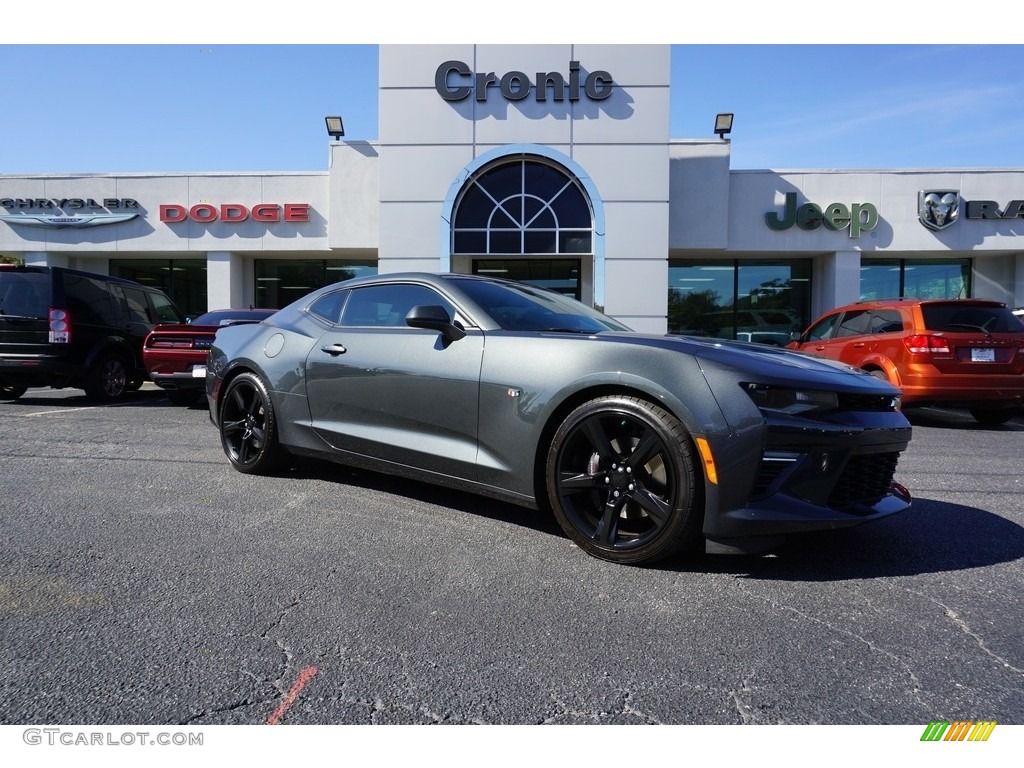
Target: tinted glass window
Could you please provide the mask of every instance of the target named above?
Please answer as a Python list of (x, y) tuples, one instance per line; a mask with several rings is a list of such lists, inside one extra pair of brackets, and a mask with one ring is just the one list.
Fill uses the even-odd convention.
[(0, 314), (23, 317), (46, 318), (49, 310), (49, 275), (34, 273), (19, 273), (0, 271)]
[(603, 331), (628, 331), (629, 329), (605, 315), (561, 294), (525, 285), (517, 286), (466, 279), (454, 278), (460, 288), (504, 330), (535, 331), (556, 330), (595, 333)]
[(162, 293), (154, 292), (149, 292), (149, 295), (156, 321), (160, 323), (182, 323), (184, 319), (169, 298)]
[(142, 323), (149, 323), (154, 322), (151, 317), (150, 310), (144, 290), (128, 287), (122, 287), (123, 294), (125, 299), (130, 321)]
[(846, 312), (836, 330), (835, 337), (845, 337), (868, 334), (870, 328), (871, 316), (867, 310), (855, 310)]
[(1024, 326), (1008, 307), (985, 305), (961, 305), (960, 304), (922, 304), (921, 309), (926, 328), (931, 331), (964, 332), (978, 331), (990, 333), (1012, 331), (1017, 332), (1024, 331)]
[(838, 314), (832, 314), (822, 319), (808, 330), (805, 341), (814, 341), (823, 340), (829, 337), (834, 326), (839, 316)]
[(395, 327), (406, 328), (405, 318), (411, 308), (418, 305), (432, 305), (445, 307), (450, 317), (454, 318), (455, 308), (438, 293), (424, 286), (409, 284), (395, 284), (364, 287), (352, 290), (341, 317), (341, 326)]
[(64, 274), (65, 297), (73, 322), (112, 326), (118, 325), (118, 317), (112, 297), (109, 283), (86, 277)]
[(899, 311), (895, 310), (875, 310), (872, 314), (872, 318), (870, 332), (874, 334), (897, 333), (902, 332), (904, 328), (902, 317)]
[(327, 294), (319, 298), (309, 307), (309, 311), (333, 324), (337, 324), (340, 318), (341, 310), (349, 293), (348, 291), (337, 291)]

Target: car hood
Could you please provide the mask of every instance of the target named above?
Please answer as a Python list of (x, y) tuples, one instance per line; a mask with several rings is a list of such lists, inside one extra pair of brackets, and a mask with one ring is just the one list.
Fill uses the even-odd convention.
[(862, 370), (843, 363), (780, 347), (731, 340), (669, 335), (616, 334), (600, 334), (605, 338), (677, 350), (695, 356), (701, 362), (702, 368), (718, 367), (744, 371), (762, 383), (782, 383), (791, 385), (795, 381), (825, 389), (841, 388), (850, 391), (899, 394), (899, 390)]

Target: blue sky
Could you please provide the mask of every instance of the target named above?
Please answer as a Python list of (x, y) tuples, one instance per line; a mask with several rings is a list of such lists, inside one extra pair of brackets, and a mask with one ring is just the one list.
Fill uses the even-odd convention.
[[(349, 140), (377, 139), (377, 48), (357, 40), (375, 35), (385, 42), (441, 42), (421, 35), (396, 35), (377, 17), (357, 34), (343, 23), (351, 14), (333, 18), (325, 36), (311, 23), (314, 10), (297, 19), (280, 17), (282, 6), (248, 2), (246, 8), (278, 9), (266, 23), (236, 23), (228, 16), (197, 27), (194, 18), (204, 6), (184, 0), (156, 19), (132, 12), (142, 45), (123, 44), (124, 32), (81, 35), (75, 32), (76, 17), (48, 16), (45, 30), (0, 29), (0, 73), (4, 73), (0, 112), (0, 174), (195, 171), (326, 171), (328, 142), (322, 117), (341, 113)], [(716, 112), (736, 113), (732, 142), (732, 168), (1024, 168), (1024, 44), (950, 44), (948, 31), (973, 18), (959, 4), (955, 15), (942, 16), (940, 2), (931, 4), (944, 44), (861, 44), (859, 40), (809, 44), (808, 30), (790, 26), (773, 34), (770, 20), (752, 17), (726, 35), (719, 20), (705, 22), (712, 34), (701, 34), (701, 23), (677, 23), (679, 43), (672, 50), (671, 137), (710, 137)], [(894, 5), (865, 0), (850, 9), (866, 29), (871, 11)], [(514, 34), (519, 27), (536, 33), (535, 24), (507, 28), (511, 41), (483, 34), (479, 42), (534, 41)], [(623, 25), (622, 42), (645, 42), (645, 30)], [(451, 26), (451, 40), (468, 39), (465, 21)], [(838, 26), (816, 10), (817, 33)], [(174, 44), (166, 40), (195, 38), (197, 28), (214, 40)], [(607, 27), (599, 35), (584, 25), (583, 38), (603, 41)], [(751, 44), (761, 38), (781, 39), (786, 44)], [(899, 27), (900, 15), (887, 13), (886, 24)], [(519, 4), (528, 20), (538, 5)], [(913, 28), (921, 28), (923, 17), (912, 16)], [(93, 45), (68, 44), (95, 37)], [(874, 42), (879, 35), (863, 34), (863, 41)]]

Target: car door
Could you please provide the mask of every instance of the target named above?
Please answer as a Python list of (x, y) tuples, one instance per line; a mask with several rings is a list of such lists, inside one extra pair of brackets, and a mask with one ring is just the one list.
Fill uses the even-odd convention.
[(347, 291), (337, 323), (315, 343), (306, 360), (307, 392), (312, 424), (317, 433), (335, 449), (469, 479), (476, 478), (479, 382), (484, 342), (482, 331), (467, 327), (465, 337), (453, 340), (436, 330), (408, 327), (404, 316), (415, 305), (443, 306), (452, 318), (457, 317), (454, 305), (431, 287), (411, 283), (370, 285)]

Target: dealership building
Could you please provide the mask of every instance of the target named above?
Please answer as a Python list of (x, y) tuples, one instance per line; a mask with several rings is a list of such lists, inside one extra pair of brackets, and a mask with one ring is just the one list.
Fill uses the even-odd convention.
[(379, 49), (379, 138), (375, 141), (336, 139), (330, 143), (328, 169), (319, 172), (0, 175), (0, 255), (39, 265), (63, 266), (127, 277), (164, 288), (188, 315), (230, 306), (282, 307), (320, 286), (362, 274), (414, 271), (474, 273), (534, 282), (582, 299), (642, 332), (691, 332), (745, 338), (762, 326), (804, 325), (826, 308), (862, 299), (899, 296), (992, 298), (1024, 306), (1024, 169), (759, 170), (731, 168), (728, 132), (708, 138), (670, 138), (670, 46), (664, 45), (382, 45)]

